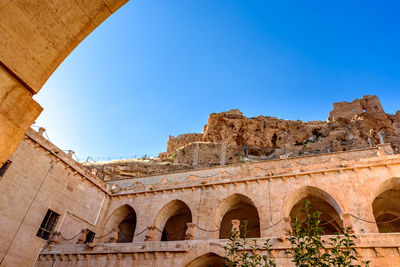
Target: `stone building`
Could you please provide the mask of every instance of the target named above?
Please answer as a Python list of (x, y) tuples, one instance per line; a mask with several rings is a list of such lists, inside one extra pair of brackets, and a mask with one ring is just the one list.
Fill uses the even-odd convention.
[[(372, 260), (372, 266), (399, 266), (398, 204), (399, 182), (398, 129), (400, 125), (399, 114), (388, 116), (382, 113), (381, 106), (363, 100), (339, 104), (329, 118), (329, 131), (337, 133), (335, 140), (327, 140), (330, 146), (322, 146), (314, 139), (327, 137), (325, 131), (318, 131), (319, 123), (310, 123), (305, 129), (314, 129), (290, 143), (279, 136), (289, 125), (272, 119), (271, 123), (277, 126), (274, 132), (264, 131), (261, 139), (259, 135), (242, 136), (225, 131), (222, 144), (210, 125), (202, 134), (176, 140), (176, 144), (186, 138), (188, 150), (193, 152), (189, 158), (181, 149), (176, 156), (188, 166), (186, 170), (177, 168), (179, 172), (148, 177), (142, 171), (139, 177), (120, 179), (111, 175), (106, 183), (94, 172), (88, 170), (34, 131), (29, 128), (43, 109), (32, 98), (61, 63), (84, 38), (106, 19), (119, 9), (128, 0), (73, 0), (23, 1), (7, 0), (0, 2), (0, 167), (1, 217), (0, 266), (196, 266), (221, 265), (222, 247), (227, 241), (223, 239), (230, 227), (229, 219), (248, 217), (255, 236), (271, 238), (273, 246), (272, 255), (280, 266), (290, 266), (290, 260), (284, 252), (289, 249), (288, 243), (281, 238), (288, 227), (288, 217), (298, 214), (297, 203), (306, 197), (314, 201), (316, 208), (325, 211), (324, 219), (331, 231), (342, 225), (352, 226), (358, 237), (356, 250), (360, 258)], [(217, 143), (213, 155), (229, 155), (229, 149), (241, 149), (244, 144), (251, 154), (264, 161), (250, 163), (216, 160), (209, 161), (199, 153), (201, 145), (193, 142)], [(239, 119), (250, 129), (264, 129), (265, 119), (245, 120), (233, 112), (229, 114), (213, 114), (211, 122), (223, 126), (220, 122)], [(261, 159), (264, 155), (280, 154), (291, 149), (288, 159)], [(392, 143), (393, 151), (388, 144), (380, 145), (377, 136), (379, 130), (387, 134), (386, 142)], [(295, 133), (302, 122), (291, 123), (287, 129)], [(166, 154), (177, 150), (172, 138)], [(382, 124), (373, 124), (378, 116), (382, 119)], [(355, 131), (345, 127), (349, 122)], [(356, 149), (366, 144), (371, 148)], [(217, 167), (218, 163), (233, 165)], [(309, 156), (303, 152), (316, 151)]]
[[(301, 218), (301, 203), (306, 199), (310, 200), (314, 210), (321, 211), (326, 238), (345, 227), (352, 227), (356, 236), (356, 252), (359, 260), (371, 260), (371, 266), (400, 266), (400, 155), (394, 152), (393, 145), (387, 143), (349, 150), (326, 153), (310, 153), (306, 155), (287, 155), (281, 158), (241, 158), (236, 162), (217, 161), (211, 156), (217, 152), (229, 159), (229, 147), (225, 144), (204, 145), (194, 142), (197, 152), (188, 150), (186, 155), (192, 159), (196, 154), (205, 164), (186, 164), (186, 169), (181, 166), (157, 164), (152, 168), (139, 162), (119, 162), (84, 166), (72, 159), (72, 154), (63, 152), (42, 136), (43, 129), (36, 131), (29, 129), (13, 154), (0, 170), (1, 213), (0, 252), (1, 266), (223, 266), (224, 248), (234, 223), (248, 221), (248, 237), (255, 238), (261, 243), (266, 239), (270, 239), (272, 246), (271, 256), (279, 266), (294, 266), (287, 253), (291, 247), (285, 237), (291, 226), (290, 219), (296, 217)], [(331, 113), (337, 120), (341, 115)], [(186, 157), (179, 158), (187, 163)]]

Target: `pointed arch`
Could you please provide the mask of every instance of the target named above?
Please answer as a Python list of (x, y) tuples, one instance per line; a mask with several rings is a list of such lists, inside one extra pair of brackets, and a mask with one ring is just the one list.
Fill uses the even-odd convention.
[(217, 209), (214, 217), (214, 221), (216, 225), (220, 228), (219, 234), (219, 238), (229, 238), (231, 233), (232, 224), (231, 221), (235, 219), (240, 220), (242, 224), (246, 220), (248, 223), (247, 230), (248, 232), (247, 237), (253, 238), (260, 237), (260, 219), (257, 207), (252, 200), (248, 197), (244, 195), (235, 193), (226, 198), (222, 201)]
[(117, 243), (123, 243), (132, 242), (135, 232), (137, 219), (135, 210), (129, 205), (125, 204), (116, 209), (110, 216), (107, 221), (105, 228), (105, 232), (109, 232), (114, 229), (118, 227), (120, 231), (118, 235)]
[(342, 208), (338, 203), (330, 194), (323, 190), (319, 188), (311, 186), (305, 186), (295, 191), (286, 201), (285, 210), (285, 217), (297, 218), (301, 221), (305, 221), (305, 214), (302, 212), (303, 208), (303, 202), (306, 200), (310, 201), (311, 207), (311, 213), (317, 211), (321, 212), (321, 225), (323, 226), (325, 234), (333, 234), (337, 232), (342, 232), (343, 222), (341, 216), (342, 212)]
[(188, 264), (187, 263), (186, 267), (208, 267), (210, 266), (215, 267), (224, 267), (225, 265), (224, 266), (225, 261), (224, 261), (223, 257), (211, 252), (210, 252), (198, 257)]
[(184, 202), (180, 200), (173, 200), (168, 203), (161, 209), (157, 215), (153, 225), (156, 227), (156, 231), (155, 240), (167, 241), (180, 240), (184, 240), (187, 227), (187, 223), (192, 222), (192, 214), (190, 209), (188, 205)]
[(373, 195), (372, 206), (373, 211), (375, 220), (377, 224), (377, 227), (380, 233), (400, 232), (400, 178), (393, 177), (381, 183), (376, 189)]

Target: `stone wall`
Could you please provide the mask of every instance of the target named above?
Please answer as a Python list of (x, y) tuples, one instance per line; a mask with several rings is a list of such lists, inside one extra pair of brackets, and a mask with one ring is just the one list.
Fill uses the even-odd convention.
[(240, 151), (235, 148), (228, 147), (224, 144), (219, 143), (203, 142), (194, 142), (186, 145), (176, 150), (172, 157), (173, 157), (174, 163), (179, 164), (186, 164), (195, 167), (208, 167), (221, 165), (238, 163), (242, 161), (241, 158)]
[(150, 158), (148, 159), (132, 159), (103, 162), (89, 163), (85, 163), (84, 166), (90, 170), (96, 170), (99, 178), (105, 181), (115, 180), (126, 179), (137, 177), (146, 177), (150, 175), (157, 175), (167, 173), (171, 173), (186, 170), (194, 168), (190, 165), (184, 163), (186, 162), (178, 163), (174, 163), (169, 160), (163, 160)]
[[(237, 216), (241, 219), (257, 220), (259, 242), (271, 236), (274, 250), (273, 255), (280, 266), (291, 266), (290, 259), (283, 253), (291, 247), (281, 238), (290, 227), (289, 221), (300, 200), (310, 198), (318, 209), (324, 210), (323, 220), (345, 226), (352, 226), (359, 239), (356, 246), (359, 259), (372, 260), (372, 266), (382, 266), (391, 257), (391, 264), (399, 260), (398, 245), (399, 233), (381, 233), (375, 221), (381, 213), (386, 211), (385, 202), (389, 203), (400, 191), (400, 156), (394, 154), (390, 144), (381, 145), (376, 148), (247, 163), (184, 171), (175, 173), (110, 181), (106, 184), (89, 171), (38, 134), (30, 129), (11, 159), (12, 163), (0, 182), (0, 188), (3, 200), (0, 208), (4, 211), (1, 224), (8, 227), (2, 232), (0, 249), (5, 266), (32, 266), (39, 252), (37, 266), (84, 266), (129, 264), (141, 266), (193, 266), (189, 263), (205, 259), (216, 259), (223, 254), (223, 246), (227, 241), (220, 238), (222, 232), (231, 229), (230, 220)], [(48, 208), (60, 214), (55, 229), (60, 231), (64, 238), (56, 240), (57, 244), (44, 247), (45, 241), (35, 235)], [(76, 244), (81, 229), (89, 229), (95, 232), (97, 237), (92, 245)], [(169, 240), (172, 236), (166, 228), (172, 218), (179, 229), (189, 240)], [(117, 240), (127, 231), (125, 223), (129, 218), (134, 218), (130, 240), (117, 244), (108, 242)], [(159, 241), (165, 239), (163, 232), (167, 231), (167, 241)], [(189, 215), (182, 216), (182, 209)], [(396, 203), (393, 208), (400, 210)], [(114, 231), (118, 226), (120, 233)]]
[[(1, 228), (0, 235), (0, 248), (1, 266), (32, 266), (39, 252), (47, 242), (36, 235), (48, 208), (60, 215), (54, 230), (60, 231), (64, 238), (69, 239), (82, 229), (89, 229), (95, 232), (100, 232), (99, 223), (109, 203), (110, 197), (105, 184), (66, 154), (49, 142), (38, 133), (30, 129), (26, 134), (13, 155), (9, 158), (11, 164), (0, 181), (0, 208), (1, 212), (0, 221)], [(64, 243), (75, 243), (78, 239), (73, 239)]]
[(169, 136), (169, 138), (167, 144), (167, 151), (166, 151), (168, 155), (175, 152), (178, 148), (180, 148), (190, 143), (203, 141), (203, 134), (195, 133), (189, 133), (191, 134), (186, 134), (178, 135), (177, 137)]
[(343, 118), (350, 121), (355, 117), (364, 114), (368, 114), (378, 120), (387, 120), (387, 115), (384, 110), (377, 96), (366, 95), (361, 98), (363, 99), (356, 99), (350, 103), (345, 101), (336, 103), (333, 104), (333, 110), (329, 114), (328, 120), (332, 121), (338, 118)]
[[(272, 237), (273, 255), (279, 266), (292, 266), (290, 257), (283, 253), (290, 249), (289, 243), (278, 237), (284, 236), (289, 226), (288, 221), (298, 202), (305, 197), (313, 200), (320, 199), (312, 204), (322, 209), (327, 205), (332, 208), (334, 214), (328, 214), (342, 226), (351, 226), (358, 238), (356, 245), (357, 256), (362, 260), (372, 260), (371, 266), (395, 266), (400, 260), (398, 249), (399, 233), (379, 233), (373, 203), (386, 190), (399, 190), (400, 184), (400, 156), (394, 155), (390, 145), (384, 145), (376, 148), (276, 160), (217, 167), (156, 176), (110, 181), (112, 198), (101, 227), (100, 235), (106, 235), (103, 239), (99, 239), (93, 248), (83, 245), (63, 245), (51, 246), (41, 253), (38, 266), (50, 266), (56, 261), (61, 264), (91, 265), (102, 264), (130, 264), (144, 266), (188, 266), (193, 260), (224, 255), (223, 246), (228, 241), (218, 238), (223, 228), (226, 214), (240, 203), (253, 206), (258, 214), (261, 243), (264, 238)], [(190, 211), (192, 225), (188, 240), (161, 242), (163, 229), (171, 218), (177, 214), (182, 207)], [(116, 244), (103, 243), (109, 241), (108, 233), (124, 220), (126, 213), (120, 213), (121, 207), (130, 207), (134, 212), (136, 220), (132, 242)], [(245, 212), (237, 216), (252, 216)]]
[[(141, 242), (126, 244), (99, 244), (92, 249), (84, 245), (66, 246), (51, 246), (43, 253), (40, 256), (36, 266), (51, 267), (55, 263), (59, 266), (156, 266), (162, 267), (177, 266), (181, 267), (188, 266), (203, 266), (206, 259), (211, 256), (218, 257), (226, 256), (223, 247), (227, 241), (223, 240), (202, 241), (198, 241), (162, 242)], [(361, 260), (371, 260), (371, 267), (392, 266), (400, 266), (400, 257), (398, 247), (400, 240), (400, 234), (366, 234), (357, 236), (356, 252), (361, 264)], [(270, 238), (270, 242), (272, 246), (271, 258), (277, 263), (277, 266), (296, 266), (291, 262), (292, 258), (286, 252), (290, 251), (290, 245), (287, 241), (282, 242), (275, 238)], [(266, 239), (259, 239), (258, 243), (263, 244)], [(260, 251), (261, 254), (265, 254), (265, 251)], [(195, 262), (199, 264), (190, 265)]]

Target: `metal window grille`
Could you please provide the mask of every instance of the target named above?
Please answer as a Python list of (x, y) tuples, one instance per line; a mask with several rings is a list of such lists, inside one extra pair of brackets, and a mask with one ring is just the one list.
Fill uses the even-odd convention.
[(11, 161), (7, 160), (0, 169), (0, 177), (4, 177), (3, 176), (7, 170), (10, 165), (11, 165)]
[(87, 231), (86, 239), (84, 243), (86, 244), (91, 243), (93, 243), (95, 237), (95, 233), (87, 229), (88, 233)]
[(55, 225), (59, 216), (59, 214), (58, 214), (53, 211), (49, 209), (46, 214), (41, 224), (36, 236), (37, 236), (43, 239), (48, 240), (52, 231), (53, 231)]

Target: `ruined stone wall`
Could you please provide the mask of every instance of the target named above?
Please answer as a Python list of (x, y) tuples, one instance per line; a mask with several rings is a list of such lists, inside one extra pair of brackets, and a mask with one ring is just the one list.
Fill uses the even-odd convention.
[(198, 133), (192, 133), (188, 134), (183, 134), (176, 136), (178, 137), (169, 136), (169, 138), (167, 144), (167, 154), (169, 154), (174, 153), (177, 149), (186, 145), (190, 143), (203, 141), (203, 135)]
[(106, 162), (100, 162), (85, 164), (85, 167), (91, 170), (96, 170), (99, 178), (105, 181), (113, 180), (126, 179), (137, 177), (143, 177), (151, 175), (157, 175), (165, 173), (171, 173), (179, 171), (188, 170), (194, 168), (190, 165), (188, 165), (183, 162), (175, 164), (169, 160), (164, 161), (157, 159), (130, 159), (126, 160), (121, 160)]
[(196, 142), (194, 143), (190, 143), (178, 149), (172, 154), (173, 159), (176, 164), (186, 164), (195, 167), (208, 167), (228, 164), (232, 164), (241, 162), (240, 151), (235, 148), (228, 147), (224, 144), (207, 142)]
[[(98, 227), (109, 202), (110, 198), (105, 184), (63, 152), (57, 148), (33, 130), (29, 130), (15, 152), (9, 159), (11, 164), (0, 181), (0, 194), (1, 198), (0, 205), (1, 215), (0, 248), (1, 266), (32, 266), (40, 250), (47, 242), (36, 236), (37, 232), (48, 209), (60, 214), (54, 230), (60, 231), (64, 238), (68, 239), (74, 237), (82, 229), (89, 229), (95, 232), (100, 231)], [(77, 243), (77, 238), (68, 241), (64, 240), (65, 243)]]
[(377, 96), (366, 95), (361, 98), (363, 99), (356, 99), (350, 103), (345, 101), (336, 103), (333, 104), (334, 109), (330, 112), (328, 120), (332, 121), (337, 118), (343, 118), (350, 121), (356, 116), (359, 116), (365, 113), (370, 115), (374, 118), (378, 120), (387, 120), (387, 115), (384, 110)]

